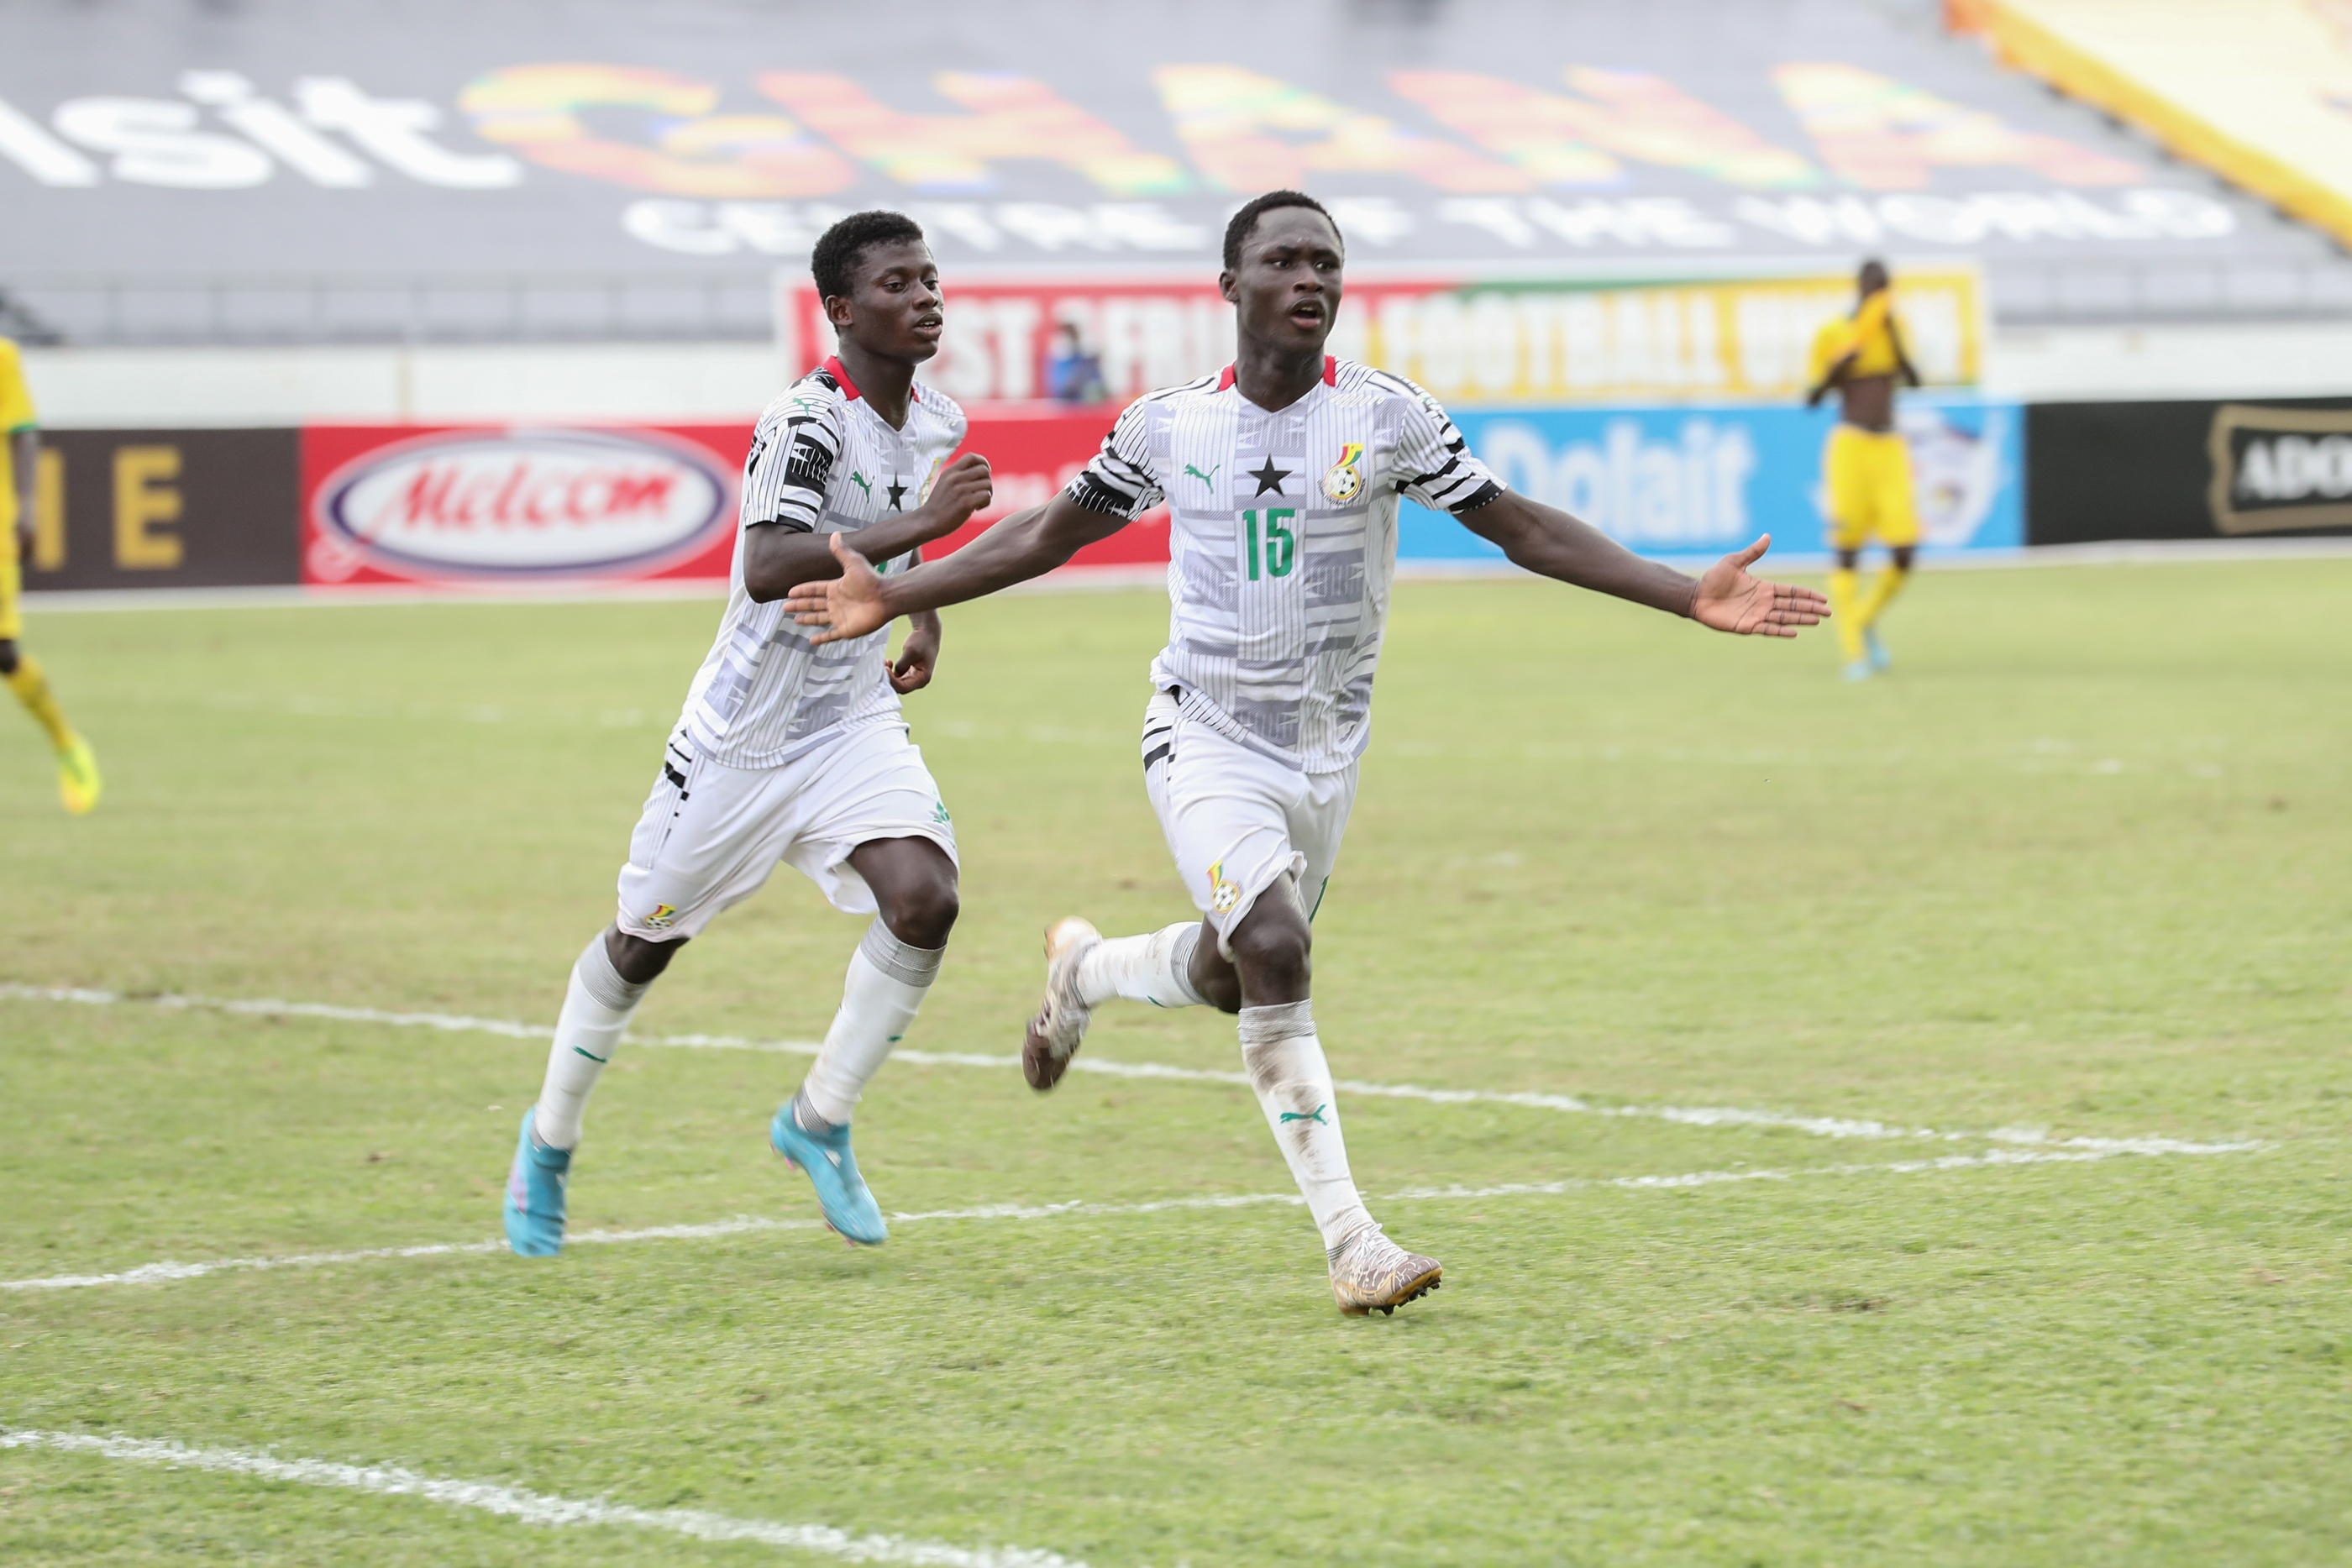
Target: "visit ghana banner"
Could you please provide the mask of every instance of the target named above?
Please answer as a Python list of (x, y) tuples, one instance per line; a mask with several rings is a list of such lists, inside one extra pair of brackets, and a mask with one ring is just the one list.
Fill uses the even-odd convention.
[(966, 1), (894, 26), (863, 8), (709, 0), (677, 7), (582, 0), (558, 7), (435, 1), (260, 0), (192, 8), (182, 0), (26, 0), (7, 6), (0, 65), (0, 280), (19, 301), (38, 286), (157, 277), (307, 278), (710, 274), (800, 262), (816, 233), (843, 213), (882, 204), (913, 212), (950, 267), (1214, 268), (1222, 225), (1238, 200), (1272, 186), (1305, 186), (1332, 203), (1358, 265), (1706, 264), (1718, 274), (1761, 256), (1846, 268), (1864, 252), (2037, 266), (2300, 253), (2304, 235), (1932, 25), (1927, 8), (1856, 0), (1454, 1), (1444, 5), (1331, 5), (1319, 0)]
[[(1691, 399), (1795, 399), (1804, 392), (1810, 346), (1819, 326), (1853, 308), (1853, 280), (1834, 274), (1738, 279), (1625, 280), (1496, 276), (1476, 282), (1358, 272), (1349, 275), (1330, 350), (1409, 376), (1445, 402), (1547, 403)], [(1117, 402), (1220, 369), (1234, 358), (1234, 313), (1203, 270), (1189, 276), (1002, 278), (980, 273), (950, 277), (943, 349), (923, 376), (966, 403), (1035, 399), (1045, 392), (1045, 362), (1060, 327), (1069, 325), (1099, 361), (1108, 395)], [(1983, 289), (1974, 268), (1948, 266), (1900, 270), (1896, 307), (1913, 361), (1927, 383), (1958, 387), (1978, 382), (1983, 347)], [(779, 348), (784, 365), (814, 364), (832, 350), (835, 336), (805, 273), (779, 274)]]

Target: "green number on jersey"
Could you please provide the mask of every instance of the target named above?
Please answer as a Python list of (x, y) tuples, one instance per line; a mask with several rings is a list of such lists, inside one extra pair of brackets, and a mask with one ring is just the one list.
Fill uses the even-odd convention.
[(1264, 515), (1265, 537), (1261, 549), (1258, 512), (1255, 509), (1244, 510), (1245, 566), (1248, 580), (1254, 581), (1261, 579), (1261, 567), (1265, 576), (1276, 579), (1288, 576), (1296, 565), (1296, 535), (1282, 524), (1297, 517), (1296, 508), (1268, 508)]

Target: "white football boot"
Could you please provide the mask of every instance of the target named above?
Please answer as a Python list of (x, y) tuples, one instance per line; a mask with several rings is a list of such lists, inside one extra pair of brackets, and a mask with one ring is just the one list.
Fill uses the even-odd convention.
[(1442, 1267), (1433, 1258), (1410, 1253), (1387, 1239), (1376, 1223), (1364, 1225), (1330, 1253), (1328, 1260), (1332, 1292), (1342, 1313), (1363, 1316), (1375, 1310), (1392, 1316), (1395, 1308), (1440, 1288)]
[(1047, 974), (1044, 1005), (1027, 1028), (1022, 1060), (1023, 1070), (1028, 1085), (1041, 1092), (1053, 1089), (1065, 1074), (1090, 1023), (1091, 1009), (1078, 990), (1078, 974), (1084, 957), (1102, 942), (1098, 929), (1082, 917), (1069, 916), (1055, 923), (1045, 934)]

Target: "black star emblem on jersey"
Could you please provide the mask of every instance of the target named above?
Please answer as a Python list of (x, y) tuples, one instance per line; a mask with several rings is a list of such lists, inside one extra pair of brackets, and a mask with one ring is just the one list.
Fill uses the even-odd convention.
[(895, 478), (888, 488), (888, 504), (894, 511), (903, 509), (903, 500), (907, 487), (905, 484)]
[(1257, 482), (1257, 489), (1255, 494), (1261, 497), (1270, 493), (1278, 495), (1282, 493), (1282, 486), (1292, 471), (1282, 470), (1276, 467), (1269, 455), (1259, 470), (1246, 471), (1247, 476)]

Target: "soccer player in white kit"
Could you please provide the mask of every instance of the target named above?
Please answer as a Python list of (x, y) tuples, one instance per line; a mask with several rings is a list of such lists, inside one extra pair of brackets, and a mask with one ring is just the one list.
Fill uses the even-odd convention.
[(828, 1224), (854, 1243), (880, 1244), (887, 1228), (850, 1150), (851, 1108), (915, 1016), (936, 974), (958, 910), (956, 844), (949, 814), (902, 718), (899, 696), (929, 683), (940, 648), (938, 616), (918, 611), (898, 662), (888, 661), (886, 623), (859, 638), (817, 645), (784, 612), (786, 589), (837, 567), (827, 539), (842, 541), (863, 570), (898, 572), (915, 563), (920, 545), (951, 532), (991, 499), (989, 467), (976, 454), (947, 463), (966, 434), (966, 417), (951, 400), (912, 377), (938, 349), (943, 308), (936, 267), (917, 225), (898, 213), (867, 212), (842, 219), (814, 247), (811, 269), (838, 337), (838, 353), (773, 402), (760, 418), (746, 462), (730, 593), (719, 634), (694, 681), (618, 879), (619, 917), (579, 955), (559, 1019), (541, 1093), (522, 1119), (503, 1209), (514, 1251), (547, 1256), (562, 1250), (566, 1185), (586, 1098), (650, 983), (717, 913), (758, 891), (781, 859), (812, 878), (836, 909), (877, 915), (850, 960), (843, 1000), (802, 1088), (772, 1117), (771, 1145), (811, 1178)]
[(1050, 570), (1165, 497), (1171, 507), (1170, 643), (1154, 662), (1142, 743), (1147, 790), (1201, 920), (1107, 941), (1082, 919), (1062, 920), (1048, 934), (1047, 995), (1023, 1052), (1028, 1082), (1045, 1091), (1061, 1078), (1096, 1007), (1116, 997), (1237, 1013), (1243, 1058), (1265, 1117), (1320, 1230), (1337, 1303), (1350, 1314), (1393, 1309), (1438, 1286), (1442, 1266), (1386, 1239), (1352, 1184), (1328, 1067), (1310, 1014), (1310, 920), (1327, 888), (1354, 796), (1393, 573), (1399, 496), (1449, 512), (1525, 569), (1743, 634), (1792, 636), (1827, 613), (1822, 594), (1750, 577), (1769, 536), (1695, 579), (1637, 557), (1570, 515), (1507, 491), (1481, 465), (1436, 401), (1409, 380), (1323, 353), (1342, 294), (1343, 245), (1335, 224), (1311, 196), (1276, 191), (1244, 204), (1227, 228), (1220, 287), (1236, 308), (1237, 359), (1220, 374), (1150, 394), (1127, 409), (1094, 461), (1050, 504), (1009, 517), (947, 560), (884, 578), (847, 554), (836, 578), (793, 588), (786, 608), (836, 637), (869, 636), (891, 616), (969, 600)]

